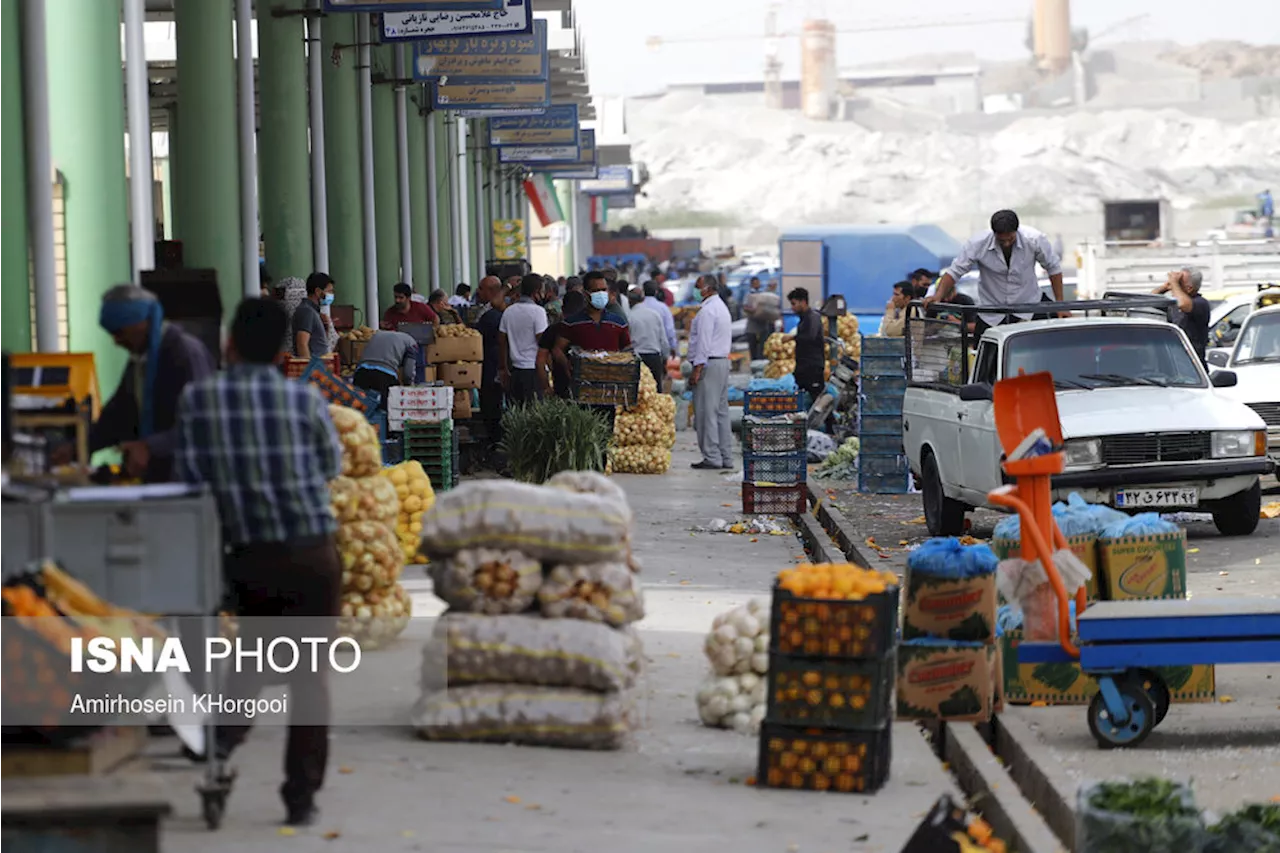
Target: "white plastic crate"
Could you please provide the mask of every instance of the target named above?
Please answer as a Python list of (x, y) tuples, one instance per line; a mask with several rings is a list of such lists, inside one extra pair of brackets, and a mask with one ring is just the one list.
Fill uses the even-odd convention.
[(388, 432), (403, 432), (406, 422), (436, 422), (448, 420), (452, 420), (452, 409), (422, 410), (403, 412), (398, 414), (388, 413)]
[(452, 409), (454, 397), (454, 388), (443, 385), (420, 385), (418, 386), (393, 386), (390, 390), (388, 400), (388, 412), (392, 414), (402, 412), (444, 410), (448, 411)]

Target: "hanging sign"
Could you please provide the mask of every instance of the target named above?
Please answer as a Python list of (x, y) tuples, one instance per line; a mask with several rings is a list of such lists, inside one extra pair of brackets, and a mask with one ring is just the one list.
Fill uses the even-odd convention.
[(534, 116), (541, 115), (546, 111), (545, 107), (510, 107), (495, 109), (465, 109), (455, 111), (458, 116), (465, 119), (487, 119), (501, 117), (524, 116)]
[(524, 219), (501, 219), (492, 221), (492, 240), (494, 248), (494, 258), (501, 260), (516, 260), (524, 257), (527, 241), (525, 223)]
[(553, 164), (567, 166), (576, 165), (580, 159), (580, 145), (546, 145), (536, 146), (532, 145), (498, 148), (500, 163), (516, 163), (539, 167)]
[(456, 78), (432, 85), (432, 108), (439, 110), (466, 109), (477, 110), (500, 109), (514, 107), (547, 109), (551, 103), (551, 90), (549, 81), (516, 81), (501, 79)]
[[(551, 172), (552, 179), (594, 179), (598, 175), (596, 142), (594, 130), (585, 129), (580, 131), (579, 155), (575, 162), (563, 163), (551, 161), (538, 161), (529, 163), (530, 168), (536, 171)], [(506, 149), (499, 149), (501, 155)]]
[[(608, 210), (634, 209), (636, 206), (636, 195), (634, 191), (630, 191), (623, 193), (608, 193), (597, 196), (605, 201)], [(601, 179), (604, 180), (604, 170), (601, 168)]]
[(357, 12), (370, 13), (401, 12), (421, 12), (433, 10), (497, 10), (503, 8), (504, 0), (324, 0), (324, 11), (332, 13)]
[(527, 33), (441, 38), (414, 42), (414, 78), (420, 80), (454, 80), (458, 78), (545, 80), (549, 79), (549, 54), (547, 48), (547, 25), (545, 19), (534, 20), (533, 32)]
[(408, 41), (433, 38), (489, 35), (533, 32), (532, 0), (503, 0), (503, 7), (496, 9), (469, 9), (450, 3), (450, 8), (408, 12), (385, 12), (382, 17), (382, 41)]
[(632, 176), (630, 166), (625, 165), (600, 167), (598, 179), (585, 183), (580, 187), (580, 191), (586, 194), (619, 194), (630, 192), (633, 187)]
[(576, 149), (579, 143), (579, 110), (576, 104), (553, 105), (539, 116), (493, 118), (490, 122), (490, 145), (496, 147), (546, 146), (551, 145), (572, 146)]

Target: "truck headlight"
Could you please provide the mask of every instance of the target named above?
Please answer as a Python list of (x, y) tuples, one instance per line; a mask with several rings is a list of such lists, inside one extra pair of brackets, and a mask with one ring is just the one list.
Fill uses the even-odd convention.
[(1211, 454), (1213, 458), (1238, 458), (1265, 455), (1266, 449), (1266, 431), (1244, 430), (1236, 431), (1222, 431), (1211, 433)]
[(1064, 467), (1068, 469), (1076, 469), (1098, 467), (1102, 465), (1101, 442), (1098, 438), (1091, 439), (1075, 439), (1066, 441), (1064, 451)]

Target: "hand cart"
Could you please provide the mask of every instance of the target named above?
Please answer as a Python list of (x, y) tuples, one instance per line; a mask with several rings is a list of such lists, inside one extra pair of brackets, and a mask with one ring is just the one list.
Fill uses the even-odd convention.
[[(223, 555), (216, 504), (210, 492), (171, 483), (154, 486), (77, 488), (55, 492), (52, 499), (34, 504), (5, 504), (5, 534), (8, 539), (17, 524), (28, 523), (34, 528), (24, 539), (38, 557), (47, 557), (63, 566), (105, 601), (142, 613), (164, 614), (197, 623), (201, 637), (216, 637), (220, 628), (217, 613), (223, 602)], [(236, 775), (216, 753), (216, 714), (202, 721), (206, 762), (204, 780), (198, 786), (204, 820), (210, 829), (219, 828)], [(221, 688), (221, 672), (210, 672), (203, 690), (216, 694)], [(4, 561), (5, 576), (19, 569), (19, 562)]]
[[(1233, 598), (1228, 597), (1187, 600), (1098, 601), (1086, 608), (1084, 587), (1076, 592), (1077, 637), (1071, 637), (1069, 594), (1051, 558), (1053, 550), (1068, 547), (1050, 512), (1051, 476), (1063, 470), (1062, 453), (1058, 450), (1042, 456), (1005, 462), (1005, 469), (1017, 482), (989, 493), (992, 503), (1018, 511), (1021, 518), (1022, 558), (1041, 562), (1056, 598), (1058, 643), (1022, 642), (1017, 649), (1019, 663), (1079, 663), (1083, 673), (1097, 679), (1099, 688), (1086, 711), (1089, 730), (1102, 749), (1138, 746), (1162, 720), (1170, 709), (1170, 690), (1157, 673), (1159, 667), (1218, 664), (1274, 663), (1280, 660), (1280, 604), (1271, 599)], [(1048, 372), (1003, 380), (994, 386), (995, 424), (1007, 455), (1035, 428), (1042, 428), (1056, 449), (1063, 445), (1052, 378)]]

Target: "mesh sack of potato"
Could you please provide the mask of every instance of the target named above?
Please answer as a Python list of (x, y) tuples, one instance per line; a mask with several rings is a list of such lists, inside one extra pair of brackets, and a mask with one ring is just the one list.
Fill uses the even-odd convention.
[(624, 474), (639, 474), (652, 475), (666, 473), (670, 466), (672, 457), (670, 449), (666, 446), (625, 446), (612, 448), (610, 455), (613, 473)]
[(616, 447), (628, 447), (635, 446), (668, 448), (674, 445), (675, 429), (673, 419), (666, 419), (656, 410), (623, 410), (615, 416), (612, 444)]
[(599, 494), (586, 494), (552, 486), (541, 486), (502, 480), (485, 480), (465, 483), (438, 496), (434, 507), (422, 517), (422, 550), (429, 558), (447, 557), (469, 548), (518, 550), (530, 557), (555, 563), (595, 562), (622, 559), (627, 551), (632, 514), (625, 501)]
[(639, 580), (625, 561), (582, 565), (557, 565), (546, 578), (537, 594), (542, 615), (549, 618), (571, 618), (603, 623), (618, 627), (644, 618), (643, 598)]
[(543, 577), (540, 563), (516, 551), (497, 551), (483, 548), (463, 550), (451, 557), (431, 564), (427, 571), (432, 580), (434, 593), (452, 608), (468, 613), (499, 614), (519, 613), (528, 610), (534, 602)]
[(352, 408), (331, 404), (328, 411), (338, 432), (342, 445), (342, 474), (347, 477), (358, 478), (369, 477), (378, 473), (382, 466), (382, 454), (376, 430), (361, 413)]
[(570, 619), (547, 619), (532, 615), (490, 616), (449, 612), (437, 621), (432, 641), (445, 645), (447, 660), (447, 683), (451, 686), (475, 683), (505, 683), (584, 688), (603, 692), (627, 689), (635, 684), (642, 666), (643, 648), (635, 631), (619, 631), (605, 625)]
[(413, 723), (420, 737), (430, 740), (491, 742), (587, 749), (620, 749), (632, 729), (635, 710), (631, 692), (600, 692), (571, 688), (519, 685), (481, 684), (425, 693), (414, 708)]
[(400, 512), (400, 500), (392, 483), (383, 477), (368, 477), (357, 479), (341, 476), (330, 482), (330, 501), (332, 510), (339, 524), (361, 521), (370, 521), (391, 525), (395, 525)]
[(771, 379), (779, 379), (783, 377), (794, 373), (795, 367), (795, 363), (792, 359), (791, 361), (771, 361), (766, 367), (764, 371), (764, 377)]
[(599, 473), (592, 471), (567, 471), (558, 472), (545, 482), (547, 486), (586, 495), (597, 495), (617, 502), (629, 508), (625, 491), (614, 482)]
[(390, 482), (399, 500), (399, 513), (394, 522), (396, 535), (400, 543), (406, 563), (426, 564), (427, 558), (419, 553), (420, 537), (422, 526), (421, 521), (423, 514), (431, 509), (435, 502), (435, 493), (428, 476), (418, 460), (410, 460), (382, 470), (381, 475)]
[(407, 625), (411, 614), (411, 602), (406, 591), (397, 583), (388, 588), (375, 589), (366, 592), (350, 591), (344, 593), (341, 602), (337, 630), (339, 634), (356, 640), (364, 650), (375, 649), (384, 646), (402, 633)]
[(637, 401), (637, 408), (645, 406), (658, 396), (658, 391), (656, 381), (651, 371), (643, 367), (640, 371), (640, 378)]
[(366, 592), (388, 588), (398, 580), (403, 564), (403, 554), (396, 536), (389, 526), (377, 522), (360, 521), (340, 525), (335, 537), (343, 571), (342, 582), (344, 591)]

